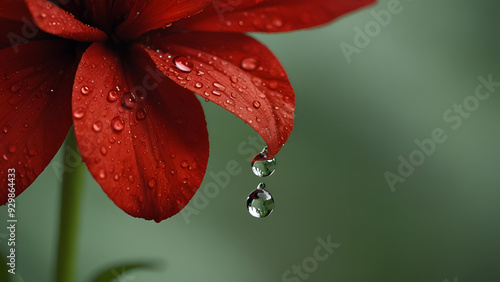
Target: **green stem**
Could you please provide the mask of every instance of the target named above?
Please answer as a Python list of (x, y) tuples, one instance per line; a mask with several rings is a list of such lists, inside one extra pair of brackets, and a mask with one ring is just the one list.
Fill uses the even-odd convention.
[(56, 278), (56, 282), (71, 282), (75, 281), (76, 265), (78, 241), (78, 230), (80, 203), (82, 197), (85, 166), (79, 161), (75, 163), (75, 154), (79, 157), (73, 127), (69, 133), (63, 146), (64, 150), (64, 169), (62, 185), (62, 192), (60, 214), (59, 236)]

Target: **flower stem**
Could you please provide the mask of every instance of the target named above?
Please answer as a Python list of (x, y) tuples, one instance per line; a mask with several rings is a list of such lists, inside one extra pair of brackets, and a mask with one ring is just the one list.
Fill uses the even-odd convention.
[(80, 200), (82, 196), (85, 166), (80, 161), (73, 128), (72, 128), (69, 133), (63, 146), (64, 150), (64, 154), (63, 165), (64, 169), (62, 185), (59, 234), (58, 251), (56, 277), (56, 282), (71, 282), (75, 281), (78, 240), (78, 226), (79, 220)]

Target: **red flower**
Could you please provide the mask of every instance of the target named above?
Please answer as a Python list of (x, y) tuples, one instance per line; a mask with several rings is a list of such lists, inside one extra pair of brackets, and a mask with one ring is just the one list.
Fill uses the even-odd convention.
[(273, 157), (286, 141), (292, 129), (295, 97), (286, 73), (274, 55), (263, 45), (243, 33), (252, 31), (277, 32), (311, 27), (326, 23), (345, 13), (374, 2), (374, 0), (234, 0), (228, 1), (187, 0), (0, 0), (0, 173), (1, 177), (0, 204), (7, 202), (7, 170), (14, 167), (17, 172), (16, 195), (25, 190), (47, 166), (61, 145), (70, 128), (73, 124), (79, 150), (90, 172), (114, 203), (132, 216), (161, 221), (179, 212), (189, 201), (200, 185), (206, 170), (209, 151), (208, 136), (203, 110), (193, 92), (235, 114), (255, 129), (267, 143), (269, 157)]

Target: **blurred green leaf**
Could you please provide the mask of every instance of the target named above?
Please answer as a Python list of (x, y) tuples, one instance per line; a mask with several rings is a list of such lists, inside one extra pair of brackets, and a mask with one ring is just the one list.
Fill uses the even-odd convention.
[(157, 263), (149, 262), (147, 263), (144, 262), (140, 263), (136, 263), (120, 265), (114, 266), (108, 269), (104, 270), (100, 273), (93, 279), (90, 281), (95, 282), (109, 282), (113, 281), (120, 282), (127, 282), (134, 281), (135, 277), (127, 273), (131, 270), (138, 269), (157, 269), (158, 267)]

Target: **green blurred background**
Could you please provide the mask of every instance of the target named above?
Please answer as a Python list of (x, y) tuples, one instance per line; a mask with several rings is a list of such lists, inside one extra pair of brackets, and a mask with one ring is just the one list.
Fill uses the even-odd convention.
[[(254, 147), (245, 142), (258, 135), (240, 120), (213, 104), (204, 103), (210, 136), (211, 152), (207, 173), (224, 171), (228, 162), (237, 162), (242, 172), (231, 177), (229, 184), (198, 213), (187, 218), (180, 214), (159, 224), (128, 216), (113, 204), (88, 173), (82, 207), (78, 280), (87, 281), (97, 272), (116, 263), (157, 260), (163, 266), (156, 270), (137, 270), (115, 281), (235, 281), (244, 282), (263, 281), (421, 282), (467, 282), (500, 281), (500, 146), (500, 86), (455, 130), (443, 118), (444, 113), (474, 93), (480, 75), (500, 82), (500, 3), (494, 0), (474, 1), (421, 1), (401, 0), (401, 13), (392, 15), (391, 22), (372, 37), (368, 45), (352, 55), (349, 64), (339, 46), (343, 42), (354, 45), (355, 27), (362, 29), (374, 19), (371, 13), (387, 9), (388, 0), (342, 18), (323, 28), (284, 34), (255, 35), (277, 55), (287, 71), (297, 96), (295, 127), (289, 141), (277, 157), (278, 170), (264, 181), (276, 200), (276, 209), (267, 219), (254, 219), (246, 210), (246, 196), (262, 181), (251, 173), (249, 162)], [(27, 282), (51, 281), (56, 254), (60, 172), (50, 165), (31, 187), (17, 199), (17, 270)], [(429, 138), (434, 128), (442, 128), (448, 138), (402, 183), (397, 183), (393, 193), (383, 176), (386, 171), (397, 173), (400, 155), (407, 159), (410, 153), (418, 148), (413, 140)], [(326, 239), (341, 245), (324, 261), (312, 260), (319, 238)], [(292, 273), (294, 265), (303, 267), (304, 278)], [(5, 223), (7, 210), (1, 206), (0, 219)], [(7, 247), (3, 237), (0, 249), (5, 255)], [(207, 174), (203, 186), (215, 182)]]

